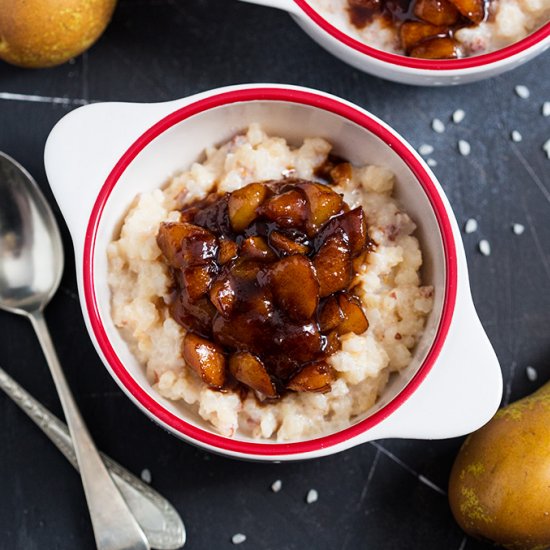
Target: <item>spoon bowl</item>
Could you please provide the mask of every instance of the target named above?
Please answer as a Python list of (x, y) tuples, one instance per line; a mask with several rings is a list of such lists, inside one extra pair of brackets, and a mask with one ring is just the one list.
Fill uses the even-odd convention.
[(0, 195), (2, 199), (0, 206), (0, 308), (10, 312), (27, 315), (35, 310), (42, 311), (57, 290), (61, 279), (64, 263), (63, 247), (59, 230), (51, 210), (30, 174), (18, 162), (0, 151)]

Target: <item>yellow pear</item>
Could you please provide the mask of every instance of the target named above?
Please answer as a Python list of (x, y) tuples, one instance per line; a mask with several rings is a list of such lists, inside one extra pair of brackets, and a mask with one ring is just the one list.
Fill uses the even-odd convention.
[(0, 17), (0, 59), (22, 67), (38, 68), (58, 65), (78, 55), (90, 47), (100, 36), (109, 22), (117, 0), (1, 0)]
[(491, 421), (468, 437), (459, 452), (451, 473), (449, 487), (449, 499), (452, 511), (459, 525), (470, 535), (491, 540), (511, 550), (542, 550), (550, 548), (550, 381), (535, 393), (498, 411)]

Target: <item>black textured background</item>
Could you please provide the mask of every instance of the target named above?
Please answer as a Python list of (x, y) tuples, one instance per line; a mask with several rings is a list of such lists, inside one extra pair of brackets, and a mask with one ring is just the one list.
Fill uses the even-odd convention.
[[(81, 100), (164, 101), (222, 85), (246, 82), (284, 82), (320, 88), (358, 103), (390, 123), (414, 145), (434, 144), (435, 172), (449, 196), (460, 224), (470, 217), (479, 219), (479, 232), (463, 236), (469, 261), (472, 288), (479, 314), (500, 358), (505, 380), (505, 399), (515, 399), (529, 393), (550, 376), (550, 220), (550, 162), (540, 147), (550, 136), (550, 118), (541, 117), (541, 103), (550, 100), (550, 58), (547, 54), (512, 72), (492, 80), (452, 89), (413, 88), (382, 81), (344, 65), (312, 42), (284, 13), (231, 0), (122, 0), (103, 39), (85, 55), (57, 69), (27, 71), (0, 63), (0, 148), (20, 161), (32, 172), (54, 206), (43, 169), (43, 147), (51, 126)], [(208, 455), (163, 432), (132, 405), (101, 366), (86, 333), (78, 304), (70, 240), (57, 209), (56, 214), (63, 227), (67, 264), (61, 287), (46, 313), (62, 362), (81, 409), (99, 446), (138, 475), (144, 467), (152, 471), (153, 485), (173, 502), (187, 523), (189, 550), (230, 548), (233, 533), (244, 532), (248, 538), (240, 549), (423, 549), (480, 550), (489, 546), (465, 537), (451, 517), (446, 497), (421, 480), (423, 476), (445, 492), (450, 467), (461, 440), (435, 441), (384, 440), (316, 461), (278, 465), (245, 463)], [(62, 456), (8, 398), (0, 394), (0, 549), (92, 549), (93, 539), (79, 478)], [(61, 409), (32, 328), (25, 320), (0, 312), (0, 364), (57, 415)], [(6, 93), (69, 98), (67, 104), (18, 100)], [(460, 137), (473, 145), (470, 157), (460, 157), (455, 146)], [(429, 127), (433, 116), (447, 122), (447, 132), (438, 136)], [(493, 255), (484, 258), (476, 249), (479, 238), (489, 239)], [(466, 110), (466, 119), (458, 126), (448, 120), (457, 107)], [(516, 84), (528, 85), (532, 96), (526, 101), (513, 93)], [(305, 496), (310, 487), (319, 490), (319, 502), (307, 506)], [(534, 365), (540, 377), (536, 383), (527, 380), (525, 366)], [(526, 225), (525, 234), (516, 237), (509, 227), (514, 221)], [(283, 480), (283, 490), (276, 495), (269, 490), (274, 479)], [(524, 140), (514, 145), (509, 135), (516, 128)]]

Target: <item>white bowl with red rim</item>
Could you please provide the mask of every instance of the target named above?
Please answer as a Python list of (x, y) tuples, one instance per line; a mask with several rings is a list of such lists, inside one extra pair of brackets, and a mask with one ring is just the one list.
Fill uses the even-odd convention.
[[(45, 163), (49, 182), (69, 228), (74, 243), (79, 293), (87, 328), (100, 357), (114, 379), (135, 404), (160, 425), (185, 440), (206, 449), (234, 457), (273, 461), (310, 458), (331, 454), (370, 440), (388, 437), (417, 438), (446, 438), (466, 434), (487, 422), (500, 404), (502, 381), (499, 364), (475, 311), (469, 288), (467, 268), (460, 232), (448, 201), (432, 172), (409, 144), (390, 127), (361, 108), (329, 94), (295, 86), (260, 84), (236, 86), (209, 91), (179, 100), (153, 104), (107, 103), (84, 106), (66, 115), (53, 129), (46, 144)], [(397, 175), (395, 195), (415, 221), (424, 256), (423, 283), (434, 285), (434, 307), (408, 367), (392, 378), (376, 406), (341, 431), (313, 439), (288, 443), (256, 440), (237, 434), (233, 438), (223, 437), (189, 409), (161, 397), (146, 380), (144, 367), (135, 360), (111, 319), (106, 250), (136, 193), (153, 190), (198, 159), (206, 147), (222, 143), (253, 122), (260, 122), (267, 132), (298, 144), (307, 136), (323, 136), (334, 144), (334, 152), (357, 164), (383, 164)]]
[(431, 86), (464, 84), (495, 76), (519, 66), (543, 52), (550, 46), (550, 22), (548, 22), (522, 40), (490, 53), (453, 60), (434, 60), (413, 58), (383, 51), (368, 45), (349, 34), (341, 25), (324, 17), (314, 6), (312, 0), (240, 0), (246, 2), (281, 9), (288, 12), (303, 30), (328, 51), (343, 61), (358, 69), (382, 78), (406, 84)]

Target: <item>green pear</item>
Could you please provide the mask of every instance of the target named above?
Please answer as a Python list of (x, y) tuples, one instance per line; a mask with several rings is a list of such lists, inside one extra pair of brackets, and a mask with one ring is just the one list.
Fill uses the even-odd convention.
[(87, 50), (100, 36), (109, 22), (117, 0), (2, 0), (0, 12), (0, 59), (20, 67), (38, 68), (59, 65)]
[(492, 420), (468, 437), (459, 452), (451, 473), (449, 487), (449, 499), (451, 508), (457, 522), (469, 535), (490, 540), (511, 550), (542, 550), (550, 548), (550, 381), (536, 392), (499, 410)]

